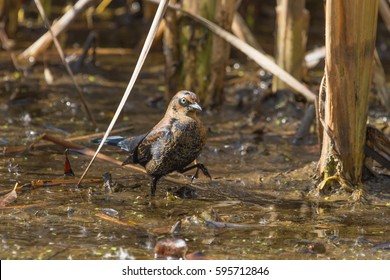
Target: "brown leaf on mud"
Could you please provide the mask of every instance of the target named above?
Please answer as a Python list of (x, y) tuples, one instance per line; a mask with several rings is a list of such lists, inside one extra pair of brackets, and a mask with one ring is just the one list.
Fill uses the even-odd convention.
[(18, 187), (18, 183), (16, 183), (15, 186), (12, 191), (8, 193), (2, 197), (0, 199), (0, 207), (6, 206), (15, 201), (17, 198), (16, 188)]

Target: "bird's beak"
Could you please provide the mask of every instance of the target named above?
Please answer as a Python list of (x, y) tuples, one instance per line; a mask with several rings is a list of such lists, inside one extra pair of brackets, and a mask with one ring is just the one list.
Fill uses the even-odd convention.
[(197, 111), (202, 111), (202, 109), (198, 103), (195, 102), (189, 105), (188, 106)]

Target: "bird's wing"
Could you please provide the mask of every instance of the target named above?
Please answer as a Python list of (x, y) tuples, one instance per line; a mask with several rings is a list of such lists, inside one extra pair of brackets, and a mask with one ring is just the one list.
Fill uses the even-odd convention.
[(148, 134), (149, 133), (147, 133), (129, 138), (125, 138), (118, 142), (117, 145), (118, 146), (122, 149), (131, 153), (135, 151), (140, 143)]
[(139, 144), (133, 155), (133, 162), (138, 163), (142, 165), (146, 165), (152, 158), (154, 156), (158, 156), (167, 147), (169, 142), (173, 139), (173, 135), (170, 129), (169, 125), (158, 128), (158, 130), (153, 130), (146, 135), (146, 136)]
[[(124, 140), (126, 140), (126, 138), (119, 136), (108, 136), (104, 144), (110, 145), (113, 146), (118, 146), (118, 143)], [(100, 144), (103, 138), (95, 138), (90, 140), (91, 142), (96, 144)]]
[(132, 163), (139, 163), (138, 156), (138, 148), (141, 143), (148, 135), (148, 133), (147, 133), (140, 135), (125, 139), (117, 144), (123, 149), (131, 153), (129, 154), (128, 158), (122, 163), (122, 165), (126, 165)]

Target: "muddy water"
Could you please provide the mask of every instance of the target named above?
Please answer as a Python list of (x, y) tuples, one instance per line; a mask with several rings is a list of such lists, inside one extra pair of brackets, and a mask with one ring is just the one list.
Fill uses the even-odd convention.
[[(19, 190), (17, 199), (6, 207), (0, 209), (0, 259), (154, 259), (154, 246), (158, 240), (171, 236), (170, 229), (177, 221), (181, 221), (181, 228), (175, 236), (186, 240), (189, 253), (200, 251), (209, 259), (390, 259), (390, 198), (389, 179), (385, 177), (370, 180), (368, 184), (368, 198), (370, 203), (366, 205), (348, 204), (348, 194), (338, 190), (328, 196), (317, 197), (310, 194), (316, 184), (313, 178), (315, 163), (319, 156), (319, 149), (314, 137), (297, 146), (290, 144), (304, 106), (294, 102), (272, 99), (261, 102), (251, 93), (236, 95), (237, 85), (227, 85), (227, 104), (218, 112), (204, 112), (203, 117), (209, 128), (209, 140), (199, 160), (207, 166), (213, 178), (211, 182), (202, 176), (191, 185), (189, 175), (173, 174), (159, 183), (156, 199), (148, 198), (149, 178), (142, 173), (126, 169), (97, 159), (87, 178), (101, 178), (104, 173), (110, 172), (113, 182), (112, 191), (107, 192), (102, 183), (85, 183), (78, 189), (73, 183)], [(30, 145), (40, 134), (44, 133), (66, 138), (94, 133), (80, 106), (74, 89), (60, 66), (50, 66), (56, 82), (49, 86), (42, 80), (43, 66), (39, 64), (26, 78), (19, 79), (4, 55), (2, 59), (2, 77), (0, 101), (0, 139), (2, 147)], [(118, 104), (132, 70), (128, 65), (134, 65), (136, 54), (119, 55), (98, 55), (98, 67), (77, 76), (99, 125), (99, 130), (104, 132)], [(23, 185), (32, 181), (63, 179), (64, 148), (56, 145), (46, 145), (30, 150), (2, 153), (0, 157), (0, 191), (12, 189), (16, 182)], [(159, 99), (163, 93), (163, 65), (161, 56), (151, 55), (116, 127), (132, 127), (125, 134), (129, 136), (144, 132), (154, 125), (164, 112), (165, 105)], [(69, 157), (75, 176), (79, 177), (90, 160), (88, 156), (70, 152)], [(102, 152), (123, 161), (126, 156), (114, 148), (104, 148)], [(96, 148), (88, 139), (75, 141), (92, 149)], [(244, 66), (236, 71), (247, 71)]]

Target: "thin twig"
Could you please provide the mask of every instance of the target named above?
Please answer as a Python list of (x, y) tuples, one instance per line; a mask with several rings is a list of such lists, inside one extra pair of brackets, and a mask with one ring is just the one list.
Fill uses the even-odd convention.
[(69, 65), (65, 59), (65, 56), (61, 46), (58, 40), (52, 30), (51, 25), (46, 15), (40, 0), (34, 0), (34, 1), (41, 16), (45, 23), (51, 35), (62, 62), (71, 78), (74, 85), (79, 95), (81, 101), (86, 111), (89, 118), (93, 124), (94, 127), (97, 128), (97, 124), (94, 118), (89, 109), (80, 87), (79, 86)]
[(157, 32), (159, 26), (163, 18), (163, 16), (168, 5), (168, 0), (161, 0), (157, 10), (153, 21), (140, 55), (128, 85), (120, 103), (111, 122), (108, 127), (104, 136), (93, 157), (79, 180), (78, 185), (81, 183), (101, 149), (105, 142), (113, 127), (129, 96), (144, 62), (149, 51), (154, 38)]

